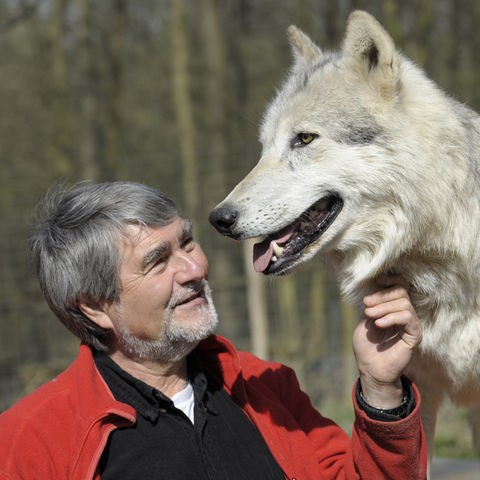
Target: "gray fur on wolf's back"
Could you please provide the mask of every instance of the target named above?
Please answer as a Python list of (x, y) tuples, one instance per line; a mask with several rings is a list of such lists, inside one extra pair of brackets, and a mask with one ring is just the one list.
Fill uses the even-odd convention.
[[(290, 27), (289, 35), (294, 55), (294, 64), (286, 80), (265, 112), (260, 133), (263, 150), (258, 164), (212, 212), (211, 221), (221, 233), (240, 239), (259, 236), (267, 237), (257, 250), (257, 268), (265, 273), (285, 274), (318, 253), (335, 269), (342, 293), (355, 302), (372, 289), (377, 275), (394, 272), (402, 276), (411, 287), (409, 292), (422, 324), (424, 335), (418, 355), (410, 370), (422, 393), (422, 415), (430, 447), (433, 441), (436, 414), (445, 394), (460, 404), (480, 407), (480, 121), (477, 114), (444, 93), (414, 64), (397, 51), (391, 37), (373, 17), (364, 12), (354, 12), (350, 16), (343, 45), (339, 53), (324, 53), (297, 27)], [(311, 217), (325, 224), (315, 230)]]

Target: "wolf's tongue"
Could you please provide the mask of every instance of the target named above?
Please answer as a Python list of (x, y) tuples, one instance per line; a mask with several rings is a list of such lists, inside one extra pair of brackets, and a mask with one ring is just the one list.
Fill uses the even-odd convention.
[(267, 239), (263, 241), (255, 244), (253, 248), (253, 263), (255, 271), (260, 273), (264, 271), (267, 267), (271, 260), (273, 251), (273, 246), (271, 241)]
[(272, 260), (274, 248), (273, 243), (274, 241), (278, 244), (285, 243), (292, 235), (294, 230), (294, 226), (292, 225), (283, 230), (279, 233), (279, 237), (275, 239), (271, 237), (267, 237), (266, 239), (261, 242), (254, 245), (253, 250), (253, 263), (255, 271), (260, 273), (265, 271), (269, 264)]

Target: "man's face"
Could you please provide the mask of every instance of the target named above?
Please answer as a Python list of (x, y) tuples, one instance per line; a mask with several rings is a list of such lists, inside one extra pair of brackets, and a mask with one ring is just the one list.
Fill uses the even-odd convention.
[(190, 222), (178, 217), (171, 223), (162, 227), (130, 225), (118, 245), (121, 264), (119, 273), (120, 287), (119, 301), (113, 303), (106, 310), (115, 334), (114, 351), (136, 359), (159, 361), (175, 361), (184, 357), (203, 339), (212, 333), (217, 324), (217, 316), (211, 297), (207, 280), (208, 272), (208, 262), (201, 248), (193, 239)]

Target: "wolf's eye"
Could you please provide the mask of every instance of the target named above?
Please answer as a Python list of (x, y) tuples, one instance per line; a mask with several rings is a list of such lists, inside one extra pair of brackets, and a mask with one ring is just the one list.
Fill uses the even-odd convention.
[(311, 143), (314, 139), (318, 138), (318, 134), (302, 132), (298, 134), (297, 134), (292, 143), (292, 147), (302, 147)]

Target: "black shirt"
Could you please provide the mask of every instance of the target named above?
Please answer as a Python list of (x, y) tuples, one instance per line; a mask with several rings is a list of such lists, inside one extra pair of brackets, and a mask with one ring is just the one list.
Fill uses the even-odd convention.
[(171, 400), (156, 389), (133, 377), (123, 370), (105, 354), (95, 351), (94, 356), (96, 365), (116, 399), (134, 407), (137, 412), (137, 421), (135, 426), (116, 430), (112, 432), (101, 458), (99, 467), (102, 480), (178, 479), (213, 480), (281, 480), (285, 477), (259, 432), (241, 409), (217, 382), (203, 372), (194, 354), (190, 355), (188, 361), (188, 373), (194, 392), (195, 404), (194, 409), (195, 421), (193, 425), (184, 413), (176, 408)]

